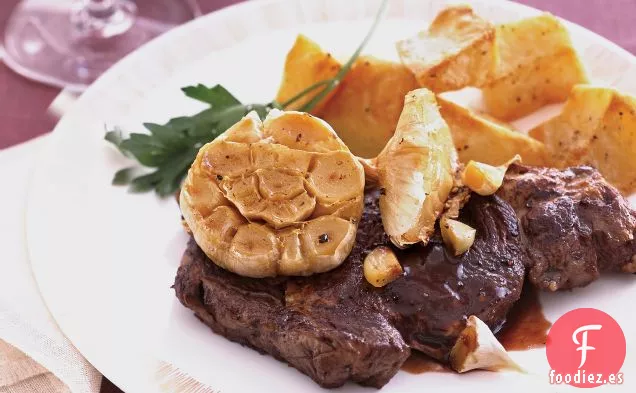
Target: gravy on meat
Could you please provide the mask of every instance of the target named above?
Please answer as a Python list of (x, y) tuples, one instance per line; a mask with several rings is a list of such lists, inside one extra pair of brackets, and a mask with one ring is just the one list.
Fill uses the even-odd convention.
[(507, 321), (502, 328), (496, 335), (498, 339), (507, 351), (520, 351), (543, 347), (546, 345), (547, 333), (552, 324), (545, 317), (539, 299), (539, 290), (532, 285), (526, 284), (523, 289), (521, 298), (516, 303), (508, 314)]

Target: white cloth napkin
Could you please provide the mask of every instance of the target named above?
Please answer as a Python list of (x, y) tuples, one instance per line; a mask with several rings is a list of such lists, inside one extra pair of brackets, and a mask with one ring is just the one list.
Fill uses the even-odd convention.
[(57, 392), (99, 393), (102, 377), (61, 332), (48, 311), (41, 297), (31, 271), (26, 248), (24, 217), (28, 184), (32, 165), (47, 137), (43, 137), (0, 152), (0, 179), (4, 185), (0, 196), (0, 392)]

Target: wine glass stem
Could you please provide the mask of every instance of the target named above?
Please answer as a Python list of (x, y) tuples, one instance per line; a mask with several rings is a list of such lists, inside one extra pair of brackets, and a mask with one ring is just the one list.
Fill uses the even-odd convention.
[(137, 9), (134, 3), (129, 0), (78, 0), (77, 6), (71, 17), (77, 33), (79, 36), (96, 38), (109, 38), (123, 34), (131, 28), (134, 23), (137, 13)]
[(116, 11), (115, 4), (115, 0), (89, 0), (85, 2), (85, 9), (92, 17), (96, 18), (100, 18), (109, 17)]

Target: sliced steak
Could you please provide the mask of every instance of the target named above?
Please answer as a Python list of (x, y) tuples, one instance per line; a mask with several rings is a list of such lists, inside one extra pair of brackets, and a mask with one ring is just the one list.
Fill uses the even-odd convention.
[(525, 245), (525, 264), (528, 269), (528, 278), (535, 286), (553, 291), (584, 286), (595, 280), (602, 271), (636, 272), (636, 212), (630, 208), (629, 202), (594, 169), (589, 167), (575, 167), (564, 170), (513, 165), (509, 168), (503, 185), (496, 195), (506, 200), (515, 210), (520, 221)]
[(238, 276), (214, 265), (200, 250), (194, 241), (190, 241), (175, 281), (176, 294), (182, 303), (219, 334), (287, 362), (309, 376), (323, 387), (337, 387), (349, 380), (368, 386), (380, 387), (387, 383), (410, 354), (410, 347), (420, 350), (444, 362), (468, 316), (476, 315), (496, 331), (503, 324), (507, 312), (520, 295), (524, 276), (522, 248), (516, 218), (511, 207), (499, 198), (473, 197), (463, 210), (460, 219), (477, 229), (477, 239), (469, 252), (460, 257), (449, 255), (436, 234), (429, 245), (396, 252), (405, 270), (404, 275), (384, 288), (376, 288), (367, 283), (362, 274), (362, 263), (367, 253), (377, 246), (390, 244), (383, 230), (377, 202), (378, 192), (370, 192), (365, 199), (365, 209), (358, 231), (356, 245), (347, 259), (340, 267), (329, 272), (304, 278), (253, 279)]
[[(344, 290), (359, 290), (364, 286), (359, 277), (352, 277), (352, 265), (360, 263), (361, 255), (376, 238), (378, 242), (384, 242), (384, 234), (362, 221), (358, 235), (358, 243), (349, 258), (337, 270), (303, 279), (286, 278), (256, 279), (242, 277), (222, 269), (209, 260), (191, 238), (176, 277), (174, 286), (178, 299), (218, 334), (286, 362), (309, 376), (322, 386), (330, 388), (340, 386), (349, 380), (368, 386), (381, 387), (391, 379), (410, 354), (410, 350), (397, 330), (382, 313), (338, 295), (338, 284), (345, 286)], [(331, 294), (312, 303), (307, 302), (302, 290), (312, 290), (305, 285), (324, 277), (332, 278), (334, 284)], [(367, 301), (379, 304), (379, 296), (370, 296)]]
[(506, 315), (512, 306), (520, 297), (525, 274), (522, 258), (522, 245), (517, 220), (511, 207), (504, 201), (496, 197), (485, 198), (474, 194), (461, 212), (460, 220), (476, 229), (476, 239), (469, 251), (458, 257), (447, 251), (438, 235), (425, 247), (420, 246), (398, 254), (406, 274), (405, 279), (397, 280), (386, 286), (382, 294), (392, 311), (394, 321), (408, 345), (446, 363), (448, 355), (458, 336), (465, 326), (465, 320), (471, 315), (475, 315), (483, 321), (496, 333), (504, 323)]

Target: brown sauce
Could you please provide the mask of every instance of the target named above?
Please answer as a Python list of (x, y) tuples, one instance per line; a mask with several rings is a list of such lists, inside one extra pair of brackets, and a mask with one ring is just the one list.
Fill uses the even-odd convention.
[[(507, 351), (519, 351), (542, 347), (546, 345), (547, 333), (551, 324), (545, 317), (539, 299), (539, 291), (532, 286), (526, 285), (523, 290), (521, 298), (517, 301), (508, 315), (506, 324), (496, 336)], [(411, 355), (402, 366), (402, 370), (412, 374), (419, 374), (429, 372), (451, 372), (452, 370), (438, 361), (420, 352), (413, 350)]]
[(409, 373), (414, 374), (419, 374), (429, 372), (452, 372), (449, 368), (436, 360), (416, 350), (412, 350), (410, 357), (403, 363), (401, 369)]
[(552, 324), (545, 317), (539, 299), (539, 291), (531, 285), (525, 285), (520, 300), (516, 302), (511, 311), (508, 313), (507, 320), (497, 337), (506, 350), (511, 351), (520, 351), (536, 348), (545, 347), (548, 330)]

